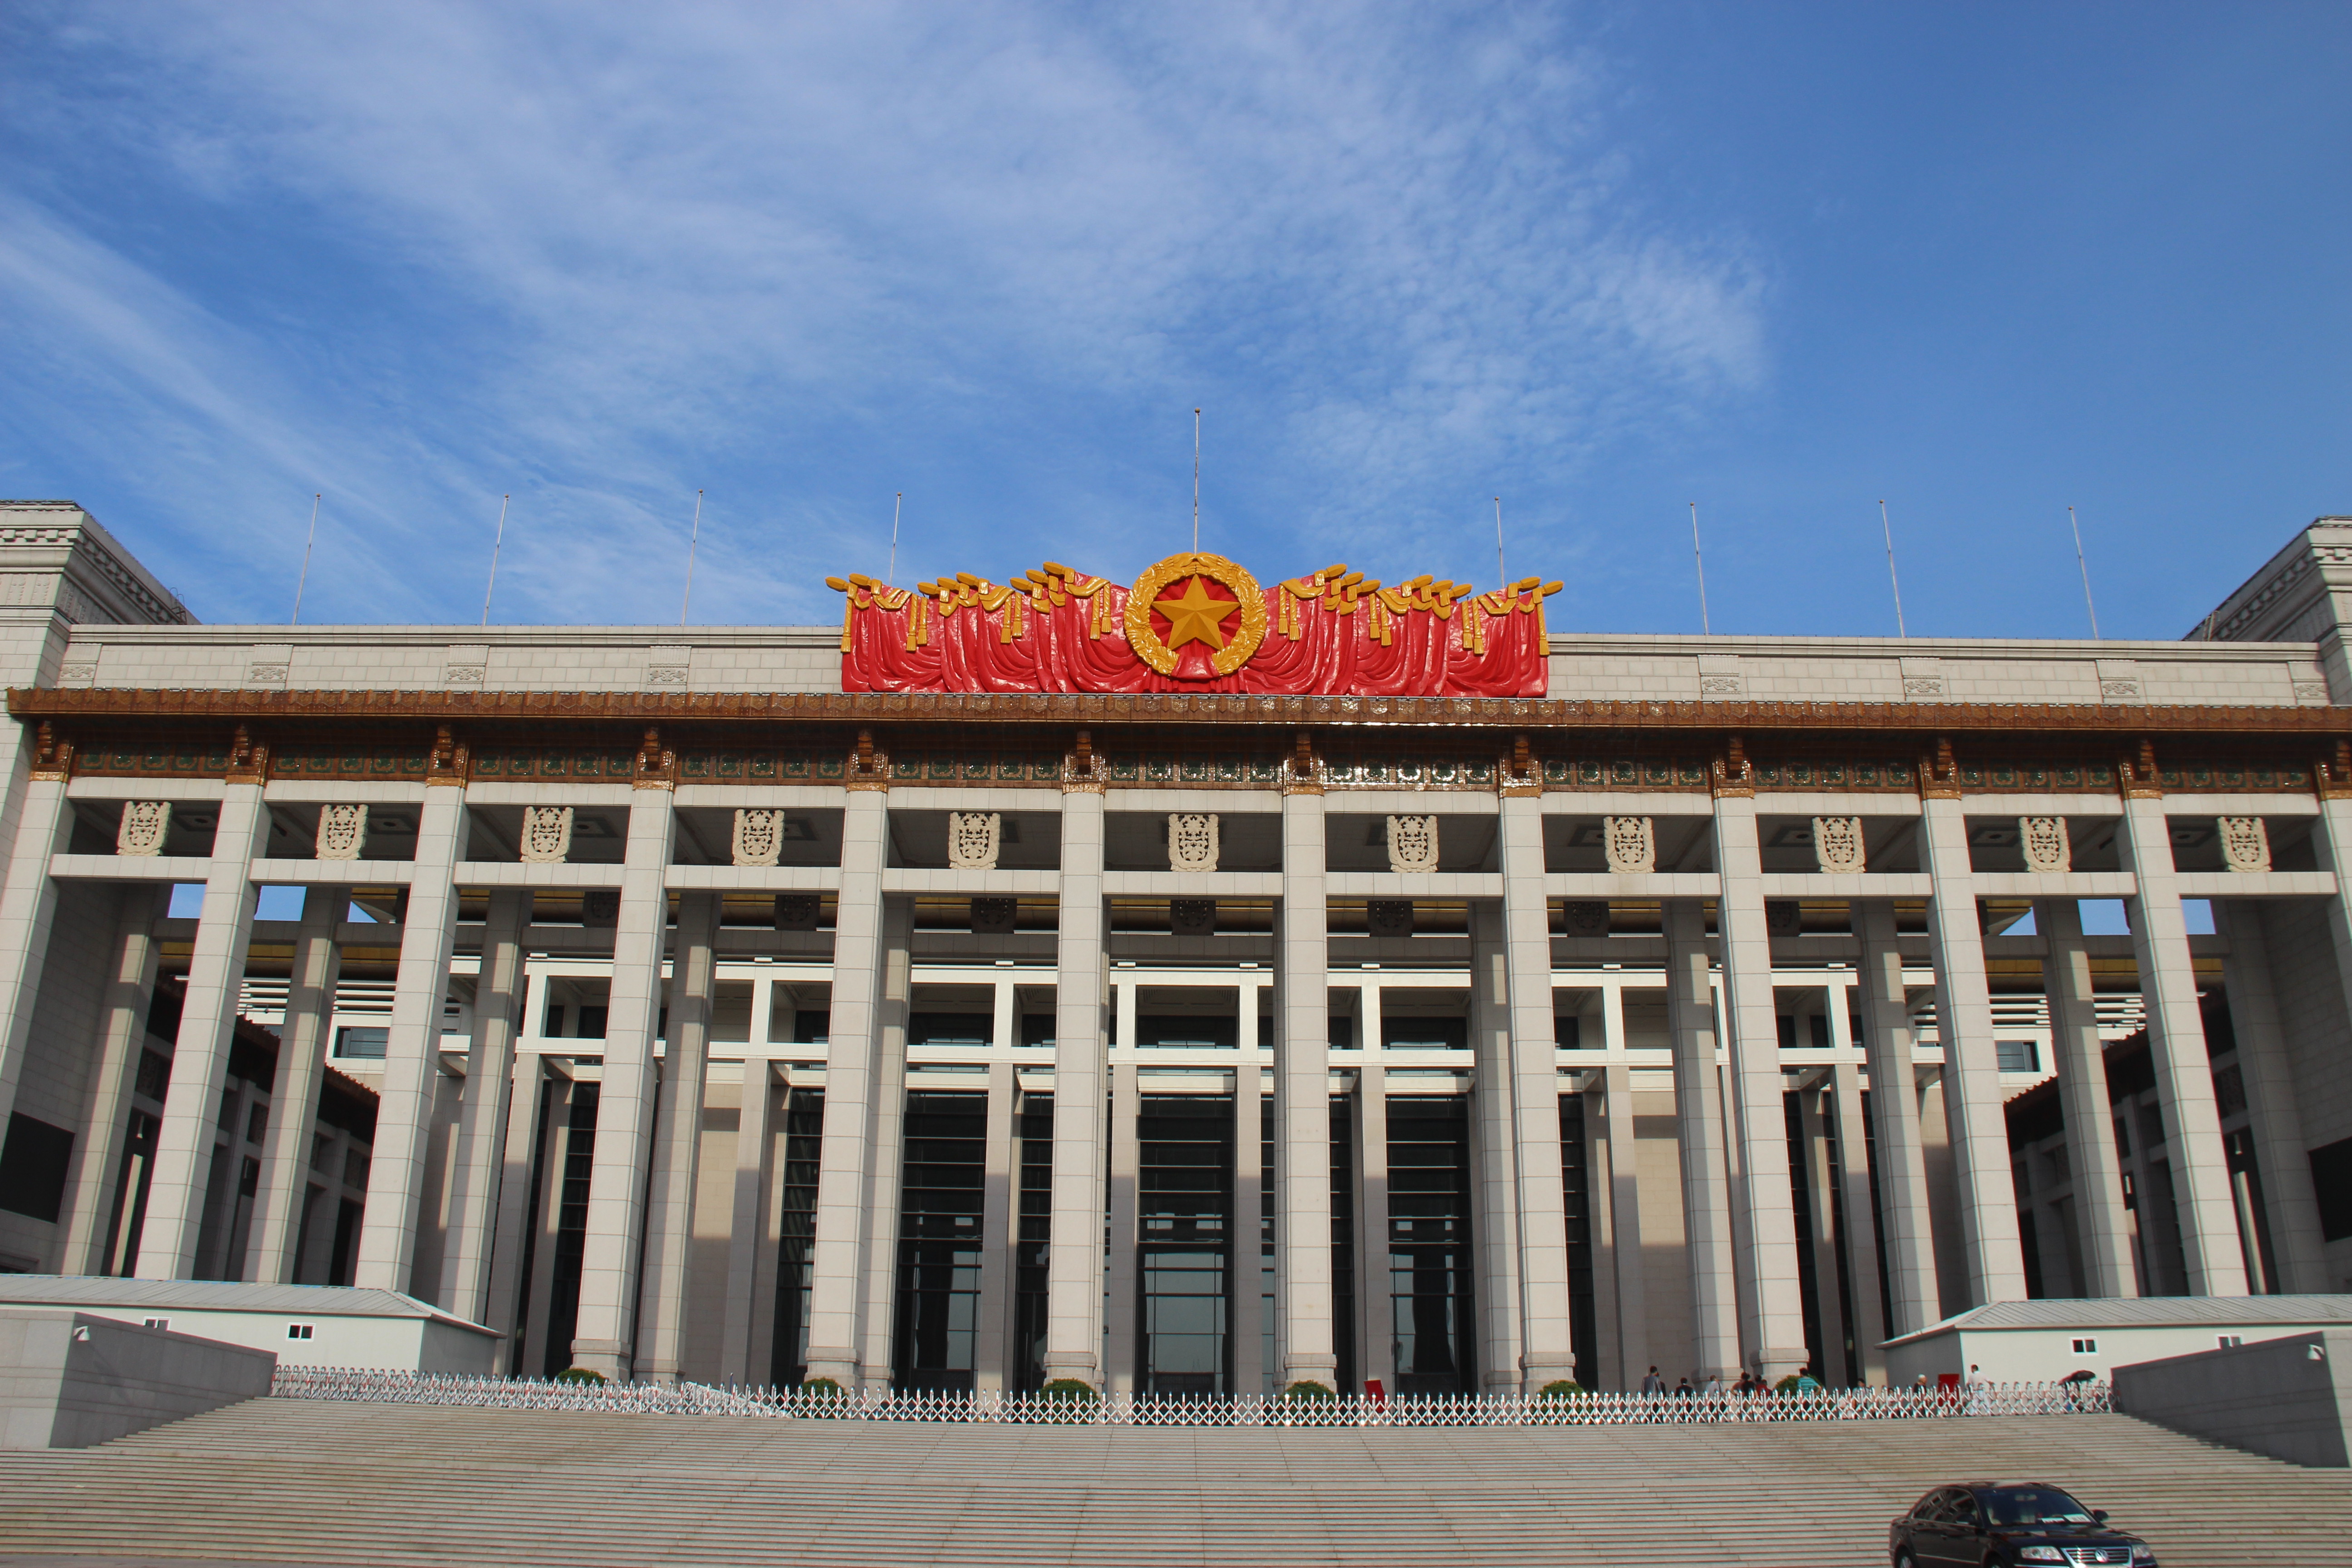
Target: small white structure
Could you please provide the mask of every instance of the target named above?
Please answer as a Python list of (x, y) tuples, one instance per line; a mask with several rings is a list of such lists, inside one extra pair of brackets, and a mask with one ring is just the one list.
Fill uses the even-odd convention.
[(1898, 1385), (1952, 1373), (1965, 1377), (1972, 1364), (1990, 1382), (2053, 1381), (2084, 1370), (2105, 1382), (2116, 1366), (2352, 1325), (2352, 1294), (2237, 1297), (2175, 1297), (2128, 1299), (2053, 1299), (1999, 1303), (1971, 1310), (1920, 1331), (1885, 1343), (1888, 1381)]
[(394, 1291), (350, 1288), (95, 1277), (0, 1275), (0, 1306), (63, 1310), (275, 1353), (282, 1364), (488, 1374), (492, 1372), (501, 1334)]

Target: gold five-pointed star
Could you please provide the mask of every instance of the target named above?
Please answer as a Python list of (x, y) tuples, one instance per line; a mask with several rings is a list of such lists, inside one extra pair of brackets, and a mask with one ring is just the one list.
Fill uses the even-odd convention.
[(1209, 595), (1202, 578), (1195, 575), (1184, 595), (1165, 595), (1154, 601), (1152, 608), (1171, 622), (1166, 644), (1171, 652), (1188, 643), (1196, 641), (1207, 643), (1213, 649), (1223, 650), (1227, 640), (1220, 623), (1241, 607), (1237, 601), (1214, 599)]

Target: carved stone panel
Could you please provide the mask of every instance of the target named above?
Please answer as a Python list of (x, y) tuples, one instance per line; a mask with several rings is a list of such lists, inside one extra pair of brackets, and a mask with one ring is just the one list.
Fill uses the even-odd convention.
[(995, 898), (975, 898), (971, 902), (971, 933), (974, 935), (1011, 936), (1017, 931), (1017, 899), (1006, 897)]
[(1216, 933), (1216, 904), (1213, 899), (1177, 899), (1171, 901), (1171, 933), (1177, 936), (1209, 936)]
[(362, 858), (366, 842), (369, 808), (364, 805), (329, 805), (321, 806), (316, 840), (316, 859), (348, 861)]
[(948, 814), (948, 860), (950, 869), (992, 871), (998, 865), (1003, 835), (1002, 813), (951, 812)]
[(1391, 872), (1435, 872), (1439, 861), (1438, 820), (1434, 815), (1391, 816), (1386, 818), (1387, 844)]
[(1765, 903), (1768, 935), (1775, 937), (1795, 937), (1802, 934), (1801, 905), (1794, 900), (1771, 900)]
[(1411, 937), (1414, 929), (1414, 910), (1412, 900), (1374, 900), (1368, 902), (1367, 912), (1368, 935), (1383, 938)]
[(814, 931), (819, 929), (821, 897), (813, 893), (789, 893), (777, 895), (774, 901), (774, 926), (778, 931)]
[(1170, 815), (1168, 825), (1170, 870), (1181, 872), (1214, 872), (1217, 868), (1220, 851), (1219, 839), (1219, 819), (1215, 814), (1182, 813)]
[(1608, 816), (1603, 819), (1603, 841), (1609, 871), (1617, 874), (1646, 874), (1654, 870), (1656, 855), (1654, 818), (1643, 816)]
[(2264, 819), (2255, 816), (2223, 816), (2217, 819), (2221, 853), (2227, 868), (2234, 872), (2265, 872), (2271, 869), (2271, 855)]
[(1818, 869), (1822, 873), (1859, 873), (1864, 870), (1864, 840), (1861, 818), (1851, 816), (1813, 817), (1812, 837)]
[(152, 858), (160, 856), (169, 830), (172, 808), (168, 801), (129, 801), (124, 804), (118, 834), (117, 854), (123, 857)]
[(583, 895), (583, 926), (593, 928), (611, 928), (616, 926), (621, 895), (616, 889), (587, 889)]
[(530, 864), (555, 864), (566, 861), (572, 834), (573, 808), (567, 806), (525, 806), (520, 846), (520, 861)]
[(1563, 907), (1565, 935), (1577, 938), (1600, 938), (1611, 935), (1611, 908), (1605, 900), (1568, 900)]
[(2020, 849), (2029, 872), (2048, 874), (2066, 871), (2070, 868), (2071, 851), (2066, 819), (2055, 816), (2039, 817), (2029, 816), (2018, 818)]
[(776, 867), (779, 863), (784, 830), (784, 814), (782, 809), (745, 808), (735, 811), (731, 847), (732, 863), (738, 867)]

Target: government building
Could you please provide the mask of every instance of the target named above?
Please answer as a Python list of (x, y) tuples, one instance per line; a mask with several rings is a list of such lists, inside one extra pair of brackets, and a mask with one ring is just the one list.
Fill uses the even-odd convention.
[(1548, 584), (1462, 584), (1179, 553), (1123, 585), (1070, 565), (984, 561), (909, 586), (840, 578), (841, 623), (808, 627), (205, 626), (78, 505), (0, 502), (0, 647), (16, 746), (0, 810), (0, 1267), (17, 1273), (393, 1289), (495, 1332), (509, 1373), (900, 1389), (1096, 1388), (1212, 1397), (1314, 1384), (1405, 1395), (1791, 1374), (1884, 1383), (1888, 1343), (1974, 1308), (2037, 1299), (2308, 1294), (2352, 1290), (2352, 519), (2319, 519), (2177, 642), (1596, 636), (1547, 624)]

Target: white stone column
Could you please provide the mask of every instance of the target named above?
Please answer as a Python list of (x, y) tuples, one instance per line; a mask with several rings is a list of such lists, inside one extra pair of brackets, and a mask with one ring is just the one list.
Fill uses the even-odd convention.
[(1478, 1276), (1475, 1304), (1480, 1325), (1478, 1361), (1482, 1391), (1513, 1393), (1520, 1383), (1517, 1167), (1510, 994), (1510, 964), (1500, 903), (1475, 900), (1469, 906), (1471, 1005), (1470, 1026), (1475, 1071), (1473, 1100), (1477, 1193), (1475, 1219)]
[(1836, 1206), (1843, 1194), (1832, 1178), (1832, 1140), (1835, 1134), (1834, 1084), (1825, 1082), (1800, 1092), (1801, 1170), (1807, 1183), (1811, 1203), (1811, 1235), (1800, 1237), (1800, 1245), (1810, 1247), (1813, 1262), (1821, 1346), (1813, 1366), (1814, 1375), (1826, 1385), (1838, 1386), (1844, 1384), (1846, 1332), (1837, 1240)]
[(403, 928), (386, 1058), (354, 1283), (360, 1287), (406, 1291), (409, 1285), (436, 1080), (439, 1073), (438, 1052), (458, 903), (453, 875), (469, 834), (464, 788), (441, 784), (425, 790)]
[(1966, 1303), (1945, 1302), (1947, 1311), (2026, 1298), (2017, 1209), (1990, 1011), (1980, 918), (1973, 886), (1964, 802), (1946, 795), (1923, 798), (1919, 835), (1923, 863), (1932, 880), (1927, 910), (1929, 941), (1936, 971), (1937, 1014), (1944, 1060), (1945, 1100), (1971, 1300)]
[(194, 1270), (217, 1123), (257, 899), (249, 878), (251, 859), (266, 836), (268, 817), (258, 784), (228, 784), (220, 808), (161, 1130), (136, 1274), (142, 1279), (189, 1279)]
[(499, 1352), (504, 1369), (511, 1375), (517, 1369), (508, 1363), (519, 1318), (519, 1297), (524, 1287), (523, 1257), (532, 1218), (530, 1200), (531, 1177), (545, 1085), (544, 1061), (537, 1052), (518, 1053), (511, 1069), (487, 1280), (478, 1321), (510, 1337)]
[(305, 889), (303, 912), (295, 942), (261, 1174), (244, 1270), (247, 1281), (269, 1284), (291, 1283), (309, 1181), (311, 1138), (325, 1060), (331, 1043), (331, 1025), (340, 963), (336, 933), (349, 907), (349, 889), (337, 886), (312, 886)]
[[(1621, 1064), (1603, 1068), (1603, 1113), (1607, 1131), (1608, 1164), (1606, 1171), (1591, 1173), (1592, 1180), (1606, 1180), (1606, 1205), (1610, 1216), (1618, 1351), (1622, 1386), (1636, 1390), (1651, 1362), (1637, 1169), (1637, 1151), (1630, 1068)], [(1622, 1040), (1622, 989), (1612, 987), (1605, 993), (1609, 1035), (1612, 1041)]]
[(727, 1280), (720, 1356), (720, 1377), (727, 1382), (764, 1382), (755, 1363), (754, 1349), (761, 1270), (772, 1277), (779, 1260), (766, 1250), (770, 1184), (769, 1156), (774, 1142), (774, 1103), (778, 1097), (770, 1060), (748, 1057), (743, 1064), (736, 1146)]
[(1139, 1384), (1138, 1208), (1139, 1075), (1135, 1063), (1114, 1063), (1111, 1076), (1105, 1302), (1105, 1387), (1111, 1392), (1129, 1392)]
[(1726, 792), (1717, 795), (1715, 816), (1717, 860), (1721, 885), (1718, 916), (1727, 1018), (1730, 1026), (1729, 1080), (1738, 1146), (1738, 1169), (1745, 1257), (1734, 1260), (1755, 1302), (1744, 1338), (1755, 1348), (1759, 1372), (1769, 1383), (1801, 1369), (1809, 1359), (1804, 1332), (1775, 1000), (1753, 794)]
[(2171, 1182), (2192, 1294), (2234, 1297), (2247, 1292), (2247, 1272), (2213, 1087), (2210, 1062), (2163, 800), (2160, 796), (2126, 795), (2119, 841), (2137, 889), (2131, 922), (2158, 1099), (2171, 1147)]
[(1325, 796), (1300, 787), (1283, 796), (1284, 869), (1277, 932), (1276, 1144), (1278, 1302), (1282, 1316), (1283, 1387), (1304, 1381), (1337, 1389), (1331, 1235), (1328, 1050), (1328, 946)]
[[(1832, 1068), (1832, 1109), (1841, 1159), (1841, 1200), (1860, 1373), (1864, 1384), (1884, 1384), (1886, 1375), (1883, 1342), (1891, 1336), (1885, 1321), (1874, 1223), (1865, 1126), (1859, 1073), (1852, 1062), (1840, 1062)], [(1843, 991), (1832, 989), (1832, 1006), (1843, 1006)]]
[(160, 951), (153, 927), (166, 909), (169, 889), (162, 883), (131, 883), (121, 887), (107, 994), (100, 1020), (98, 1057), (92, 1067), (80, 1138), (77, 1140), (68, 1187), (68, 1205), (57, 1271), (73, 1276), (105, 1273), (113, 1192), (121, 1161), (132, 1092), (144, 1044)]
[[(999, 1391), (1010, 1385), (1009, 1361), (1013, 1331), (1013, 1245), (1017, 1226), (1017, 1167), (1014, 1162), (1014, 1121), (1018, 1090), (1014, 1067), (1010, 1061), (1001, 1060), (989, 1064), (984, 1142), (979, 1325), (976, 1342), (975, 1388)], [(998, 988), (999, 1046), (1009, 1044), (1013, 1037), (1003, 1028), (1012, 1003), (1012, 986), (1008, 982)]]
[(719, 896), (713, 892), (690, 892), (680, 896), (646, 1221), (637, 1342), (637, 1375), (657, 1382), (675, 1383), (679, 1379), (708, 1068), (709, 1024), (715, 970), (715, 944), (719, 921)]
[(1522, 1390), (1529, 1393), (1577, 1375), (1570, 1311), (1565, 1194), (1560, 1142), (1560, 1109), (1549, 913), (1539, 795), (1507, 793), (1499, 802), (1504, 920), (1510, 967), (1512, 1061), (1517, 1082), (1514, 1099), (1514, 1141), (1517, 1151)]
[(1361, 995), (1367, 1044), (1359, 1071), (1353, 1110), (1358, 1163), (1356, 1275), (1359, 1388), (1339, 1390), (1341, 1394), (1361, 1393), (1360, 1381), (1378, 1379), (1391, 1392), (1395, 1388), (1394, 1332), (1390, 1269), (1390, 1215), (1385, 1068), (1379, 1053), (1381, 992), (1377, 985), (1366, 985)]
[(1066, 787), (1062, 799), (1062, 849), (1058, 892), (1054, 1112), (1049, 1233), (1047, 1326), (1042, 1373), (1048, 1383), (1067, 1378), (1102, 1388), (1104, 1170), (1104, 1103), (1108, 1089), (1104, 1027), (1104, 800), (1099, 784)]
[(1892, 900), (1858, 900), (1851, 907), (1862, 953), (1858, 974), (1865, 1071), (1871, 1087), (1870, 1115), (1875, 1132), (1880, 1222), (1885, 1235), (1889, 1289), (1895, 1321), (1886, 1326), (1889, 1338), (1918, 1331), (1940, 1319), (1939, 1289), (1934, 1253), (1907, 993)]
[(2261, 904), (2254, 900), (2214, 900), (2216, 930), (2229, 943), (2222, 972), (2236, 1038), (2241, 1077), (2245, 1091), (2281, 1292), (2293, 1294), (2325, 1293), (2329, 1289), (2323, 1238), (2293, 1075), (2284, 1040)]
[(2137, 1296), (2128, 1218), (2123, 1205), (2122, 1177), (2112, 1131), (2112, 1112), (2087, 952), (2077, 902), (2072, 899), (2035, 900), (2033, 913), (2036, 930), (2045, 942), (2044, 979), (2075, 1216), (2085, 1295), (2098, 1299)]
[(35, 776), (26, 784), (4, 882), (0, 882), (0, 1129), (13, 1110), (28, 1045), (36, 1000), (47, 956), (58, 896), (48, 870), (51, 858), (67, 850), (75, 819), (67, 804), (64, 778)]
[(825, 1110), (820, 1144), (819, 1176), (813, 1238), (807, 1378), (830, 1379), (848, 1390), (859, 1384), (861, 1274), (865, 1240), (870, 1111), (880, 1034), (883, 936), (882, 874), (887, 846), (887, 793), (871, 788), (846, 791), (826, 1060)]
[(1262, 1220), (1261, 1121), (1262, 1074), (1257, 1057), (1255, 986), (1240, 987), (1239, 1054), (1234, 1104), (1232, 1205), (1228, 1264), (1233, 1279), (1228, 1330), (1233, 1338), (1233, 1392), (1247, 1394), (1260, 1392), (1265, 1380), (1261, 1224)]
[(440, 1306), (462, 1319), (484, 1322), (491, 1268), (491, 1251), (513, 1087), (517, 1011), (522, 1000), (522, 940), (532, 909), (532, 893), (527, 889), (493, 889), (486, 915), (448, 1214), (450, 1230), (440, 1281)]
[(1685, 1230), (1692, 1287), (1694, 1376), (1735, 1380), (1741, 1370), (1724, 1119), (1717, 1067), (1717, 1016), (1702, 909), (1695, 900), (1668, 900), (1661, 907), (1667, 950), (1668, 1023), (1673, 1059)]
[(673, 792), (665, 786), (636, 788), (631, 804), (616, 923), (576, 1324), (572, 1363), (621, 1382), (635, 1376), (636, 1316), (650, 1151), (656, 1111), (656, 1051), (669, 910), (666, 885), (675, 827)]
[(862, 1268), (861, 1379), (867, 1389), (887, 1389), (894, 1373), (894, 1330), (903, 1167), (907, 1043), (911, 998), (912, 899), (894, 896), (885, 903), (882, 984), (876, 1071), (870, 1100), (866, 1240)]

